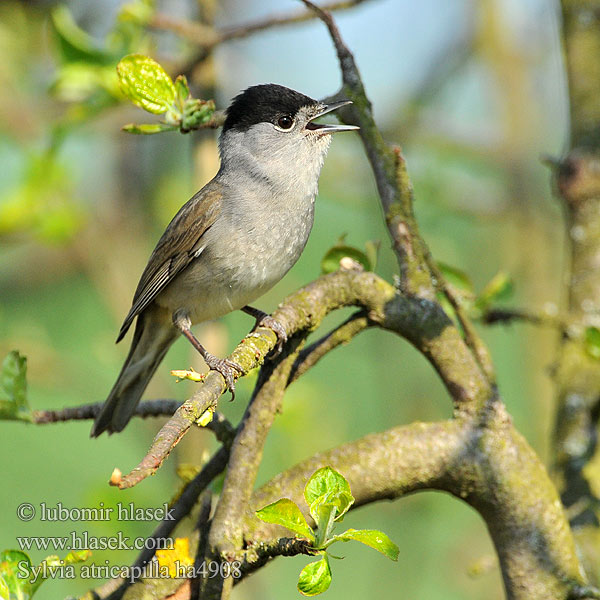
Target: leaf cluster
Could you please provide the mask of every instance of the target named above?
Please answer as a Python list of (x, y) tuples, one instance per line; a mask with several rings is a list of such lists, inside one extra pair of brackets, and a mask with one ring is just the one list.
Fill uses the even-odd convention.
[(310, 526), (296, 503), (289, 499), (283, 498), (258, 510), (256, 514), (262, 521), (283, 526), (310, 542), (310, 548), (322, 556), (319, 560), (310, 563), (302, 569), (298, 582), (298, 589), (304, 596), (314, 596), (327, 590), (332, 580), (329, 557), (338, 558), (328, 553), (328, 547), (337, 542), (358, 541), (380, 552), (392, 560), (398, 560), (399, 548), (386, 534), (377, 530), (363, 530), (349, 529), (340, 534), (333, 535), (334, 524), (343, 520), (344, 516), (354, 502), (348, 482), (342, 475), (327, 465), (316, 471), (307, 481), (304, 492), (304, 497), (311, 516), (316, 524), (314, 528)]

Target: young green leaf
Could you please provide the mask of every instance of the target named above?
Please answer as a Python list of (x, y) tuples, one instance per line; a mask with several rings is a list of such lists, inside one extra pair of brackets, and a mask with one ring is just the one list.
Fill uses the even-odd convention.
[(9, 598), (10, 594), (10, 591), (8, 585), (1, 572), (0, 573), (0, 599), (4, 600)]
[(189, 98), (184, 102), (183, 109), (183, 115), (181, 121), (181, 131), (185, 133), (186, 132), (197, 128), (210, 120), (215, 110), (215, 105), (213, 100), (209, 100), (207, 101), (193, 98)]
[(26, 395), (27, 391), (26, 372), (26, 358), (20, 355), (18, 351), (12, 350), (4, 359), (0, 373), (0, 419), (9, 420), (20, 420), (31, 421), (32, 416), (31, 411), (28, 405)]
[(514, 286), (510, 276), (506, 273), (501, 271), (496, 274), (486, 285), (476, 299), (475, 306), (481, 310), (485, 310), (487, 308), (493, 303), (510, 298), (514, 290)]
[(185, 102), (190, 96), (190, 91), (187, 79), (184, 75), (179, 75), (176, 79), (174, 84), (176, 92), (176, 96), (181, 110), (183, 112)]
[(73, 551), (69, 552), (63, 560), (65, 565), (75, 564), (86, 561), (87, 559), (91, 557), (92, 553), (90, 550), (81, 550), (79, 551)]
[(32, 587), (29, 579), (29, 575), (31, 567), (31, 560), (27, 554), (18, 550), (5, 550), (0, 555), (0, 575), (9, 591), (8, 596), (0, 596), (2, 598), (13, 598), (27, 600), (32, 596)]
[(122, 91), (134, 104), (153, 114), (161, 114), (171, 110), (176, 96), (175, 87), (170, 77), (158, 63), (149, 57), (138, 54), (130, 54), (121, 59), (117, 66), (117, 71)]
[(144, 124), (139, 124), (139, 125), (131, 123), (132, 124), (127, 124), (122, 127), (122, 130), (128, 133), (137, 134), (149, 135), (163, 132), (177, 130), (178, 126), (164, 123)]
[(298, 506), (288, 498), (283, 498), (256, 511), (256, 516), (266, 522), (281, 525), (302, 536), (307, 538), (312, 541), (315, 539), (314, 534), (300, 510)]
[(446, 263), (438, 262), (437, 265), (447, 282), (455, 288), (462, 291), (472, 294), (474, 291), (472, 282), (469, 276), (463, 271)]
[(315, 596), (327, 590), (331, 582), (331, 572), (327, 556), (325, 554), (321, 560), (310, 563), (303, 568), (300, 574), (297, 587), (301, 594), (308, 596)]
[(336, 509), (335, 521), (340, 520), (354, 502), (348, 482), (341, 474), (329, 467), (323, 467), (315, 472), (309, 479), (305, 487), (304, 496), (306, 501), (310, 508), (311, 515), (318, 522), (322, 506), (333, 505)]
[(338, 243), (327, 251), (327, 252), (321, 261), (321, 269), (323, 274), (334, 272), (340, 269), (340, 261), (346, 257), (351, 259), (362, 266), (367, 271), (371, 271), (373, 267), (371, 262), (365, 252), (351, 246)]
[(588, 326), (585, 331), (585, 338), (584, 343), (586, 352), (594, 359), (600, 359), (600, 329), (593, 326)]
[(360, 530), (350, 529), (339, 535), (335, 536), (335, 541), (348, 541), (353, 540), (358, 541), (380, 552), (392, 560), (397, 561), (399, 553), (399, 548), (387, 535), (380, 531), (376, 530)]
[(377, 264), (379, 249), (381, 244), (380, 240), (370, 240), (365, 243), (365, 249), (366, 255), (371, 266), (370, 270), (374, 270)]

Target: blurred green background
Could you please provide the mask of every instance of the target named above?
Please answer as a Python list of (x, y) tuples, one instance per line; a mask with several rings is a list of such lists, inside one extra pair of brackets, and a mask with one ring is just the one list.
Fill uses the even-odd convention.
[[(174, 76), (193, 63), (197, 50), (179, 36), (145, 25), (154, 10), (150, 3), (101, 0), (1, 2), (0, 6), (0, 356), (16, 348), (28, 357), (29, 400), (34, 409), (54, 409), (104, 400), (121, 367), (130, 339), (115, 347), (114, 340), (150, 251), (173, 214), (218, 168), (214, 131), (137, 137), (119, 131), (125, 122), (149, 122), (153, 118), (115, 96), (114, 66), (123, 53), (140, 52), (152, 55)], [(567, 135), (567, 108), (556, 2), (548, 0), (371, 0), (336, 16), (343, 35), (356, 57), (385, 138), (403, 147), (415, 188), (417, 220), (435, 258), (465, 270), (479, 290), (498, 270), (509, 272), (517, 286), (511, 305), (555, 311), (563, 299), (563, 221), (539, 154), (560, 154)], [(106, 485), (114, 466), (127, 473), (142, 457), (163, 420), (133, 421), (121, 435), (89, 439), (90, 422), (37, 426), (5, 422), (1, 428), (0, 549), (17, 547), (16, 536), (63, 536), (74, 530), (96, 536), (149, 534), (155, 523), (20, 522), (15, 509), (22, 502), (73, 507), (115, 506), (117, 502), (156, 507), (169, 500), (181, 483), (175, 471), (178, 464), (199, 464), (215, 446), (210, 433), (192, 430), (153, 479), (122, 493)], [(400, 423), (449, 418), (452, 405), (432, 368), (405, 341), (380, 331), (368, 331), (332, 354), (291, 387), (268, 441), (257, 484), (313, 453)], [(366, 597), (456, 600), (503, 597), (501, 579), (483, 521), (471, 508), (444, 494), (430, 492), (359, 509), (346, 516), (347, 527), (382, 529), (401, 546), (398, 564), (356, 544), (344, 546), (345, 561), (334, 561), (329, 599)], [(320, 98), (337, 91), (340, 81), (336, 58), (322, 24), (312, 22), (270, 30), (217, 47), (213, 57), (188, 70), (196, 94), (214, 98), (221, 109), (237, 91), (255, 83), (276, 82)], [(348, 243), (361, 248), (367, 240), (382, 240), (377, 273), (391, 281), (396, 270), (371, 173), (357, 136), (343, 135), (334, 140), (321, 177), (314, 230), (302, 258), (285, 279), (256, 304), (269, 312), (289, 293), (320, 275), (320, 259), (344, 232)], [(547, 463), (553, 412), (550, 370), (557, 341), (554, 332), (521, 325), (482, 331), (498, 370), (501, 392), (518, 428)], [(291, 0), (165, 0), (156, 2), (157, 12), (181, 19), (212, 15), (219, 29), (301, 7)], [(299, 598), (294, 585), (306, 558), (280, 559), (243, 583), (234, 593), (237, 598)], [(179, 341), (165, 359), (145, 397), (187, 398), (194, 388), (190, 382), (175, 384), (169, 369), (204, 366), (188, 345)], [(247, 315), (235, 314), (198, 328), (198, 337), (216, 354), (226, 354), (253, 324)], [(80, 579), (48, 581), (37, 594), (41, 599), (78, 595), (100, 582)], [(234, 423), (240, 416), (251, 392), (252, 377), (240, 381), (235, 402), (221, 401), (220, 408)], [(130, 564), (136, 552), (95, 552), (94, 563)], [(341, 322), (350, 311), (330, 316), (325, 327)], [(31, 551), (37, 563), (50, 552)]]

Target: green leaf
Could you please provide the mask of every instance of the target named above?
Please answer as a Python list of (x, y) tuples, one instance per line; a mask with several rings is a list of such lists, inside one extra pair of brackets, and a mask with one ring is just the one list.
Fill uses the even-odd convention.
[(190, 96), (190, 91), (187, 80), (185, 75), (179, 75), (176, 79), (174, 84), (176, 92), (176, 96), (182, 112), (186, 101)]
[(79, 551), (72, 551), (65, 557), (63, 561), (65, 565), (74, 564), (86, 561), (87, 559), (91, 557), (92, 553), (90, 550), (81, 550)]
[(321, 526), (319, 522), (322, 515), (322, 508), (325, 506), (334, 506), (336, 510), (335, 520), (341, 520), (354, 501), (348, 482), (342, 475), (330, 467), (323, 467), (315, 472), (309, 479), (305, 487), (304, 496), (307, 503), (309, 505), (311, 514), (317, 523)]
[(158, 63), (149, 57), (138, 54), (130, 54), (121, 59), (117, 66), (117, 71), (122, 91), (134, 104), (153, 114), (161, 114), (172, 110), (176, 94), (175, 87), (170, 77)]
[(1, 573), (0, 571), (0, 599), (5, 600), (9, 598), (10, 591), (9, 590), (8, 584)]
[(508, 274), (501, 271), (496, 274), (486, 285), (479, 295), (475, 302), (475, 306), (481, 310), (484, 310), (492, 304), (496, 302), (510, 298), (514, 290), (514, 286), (512, 280)]
[(380, 552), (392, 560), (397, 561), (399, 553), (399, 548), (387, 535), (380, 531), (376, 530), (360, 530), (350, 529), (339, 535), (335, 536), (335, 540), (347, 541), (354, 540), (362, 543)]
[(303, 568), (300, 574), (297, 587), (301, 594), (308, 596), (312, 596), (317, 595), (326, 591), (330, 585), (331, 581), (331, 572), (327, 556), (325, 554), (321, 560), (310, 563)]
[(291, 499), (283, 498), (256, 511), (256, 516), (265, 522), (281, 525), (302, 536), (314, 541), (314, 534), (299, 508)]
[(164, 132), (169, 131), (177, 130), (179, 128), (175, 125), (167, 124), (166, 123), (144, 124), (139, 124), (141, 125), (130, 123), (132, 124), (127, 124), (122, 127), (122, 130), (128, 133), (135, 134), (139, 134), (148, 135), (160, 133)]
[(588, 326), (585, 331), (585, 339), (584, 343), (586, 352), (594, 359), (600, 359), (600, 329), (593, 326)]
[(438, 262), (438, 267), (448, 283), (457, 289), (471, 293), (474, 292), (473, 284), (469, 276), (463, 271), (446, 263)]
[(321, 269), (323, 274), (334, 272), (340, 269), (340, 261), (345, 258), (349, 258), (359, 264), (367, 271), (371, 271), (373, 267), (371, 262), (365, 252), (348, 245), (338, 243), (327, 251), (321, 262)]
[[(29, 580), (31, 567), (31, 560), (27, 554), (18, 550), (5, 550), (0, 555), (0, 574), (9, 592), (7, 598), (19, 600), (29, 600), (33, 594), (32, 585)], [(3, 600), (6, 597), (2, 596)]]
[(28, 405), (26, 396), (27, 392), (26, 371), (26, 358), (20, 355), (18, 351), (13, 350), (6, 357), (3, 362), (0, 374), (0, 419), (7, 420), (20, 420), (31, 421), (32, 418), (31, 411)]
[(378, 255), (381, 244), (380, 240), (370, 240), (365, 243), (365, 250), (367, 258), (372, 268), (369, 270), (374, 270), (377, 264), (378, 259)]

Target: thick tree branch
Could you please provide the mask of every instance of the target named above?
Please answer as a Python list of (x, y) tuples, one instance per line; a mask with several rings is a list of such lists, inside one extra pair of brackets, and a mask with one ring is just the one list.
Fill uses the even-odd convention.
[[(569, 302), (567, 319), (571, 327), (583, 332), (590, 326), (600, 327), (600, 267), (600, 142), (600, 47), (600, 0), (562, 0), (563, 32), (569, 90), (571, 125), (571, 148), (556, 170), (556, 186), (565, 207), (567, 238), (571, 254), (569, 285)], [(555, 473), (565, 506), (577, 514), (572, 519), (573, 529), (582, 555), (585, 568), (593, 583), (598, 584), (600, 553), (597, 541), (600, 534), (600, 523), (594, 507), (599, 500), (595, 491), (600, 483), (590, 479), (592, 471), (588, 472), (588, 463), (599, 460), (597, 438), (600, 390), (600, 362), (588, 354), (580, 340), (563, 337), (555, 372), (558, 401), (555, 431)], [(584, 509), (574, 511), (577, 506)]]
[[(404, 337), (417, 347), (430, 360), (449, 390), (458, 412), (473, 412), (479, 410), (493, 396), (493, 391), (471, 352), (467, 348), (459, 332), (436, 302), (410, 297), (403, 297), (389, 284), (374, 274), (349, 271), (341, 271), (322, 277), (289, 297), (273, 315), (286, 329), (288, 336), (301, 331), (310, 331), (318, 327), (324, 317), (332, 311), (347, 306), (358, 306), (366, 310), (371, 321)], [(197, 392), (178, 409), (170, 420), (157, 434), (147, 455), (133, 471), (116, 483), (122, 489), (133, 486), (155, 472), (188, 429), (208, 410), (215, 410), (218, 399), (225, 389), (223, 377), (218, 372), (210, 372)], [(263, 362), (276, 343), (276, 335), (269, 329), (259, 328), (244, 338), (230, 357), (248, 372)]]
[[(355, 507), (378, 500), (398, 498), (418, 490), (435, 489), (449, 492), (473, 506), (485, 519), (500, 559), (508, 598), (515, 600), (566, 599), (573, 590), (584, 584), (571, 534), (554, 487), (537, 457), (524, 440), (514, 429), (501, 403), (497, 402), (489, 409), (485, 425), (473, 418), (436, 423), (416, 423), (369, 436), (315, 456), (276, 476), (253, 494), (251, 506), (255, 510), (282, 497), (290, 498), (306, 511), (301, 492), (306, 480), (319, 467), (330, 465), (348, 478), (355, 499)], [(245, 536), (248, 541), (269, 540), (286, 530), (264, 523), (252, 515), (247, 515)]]

